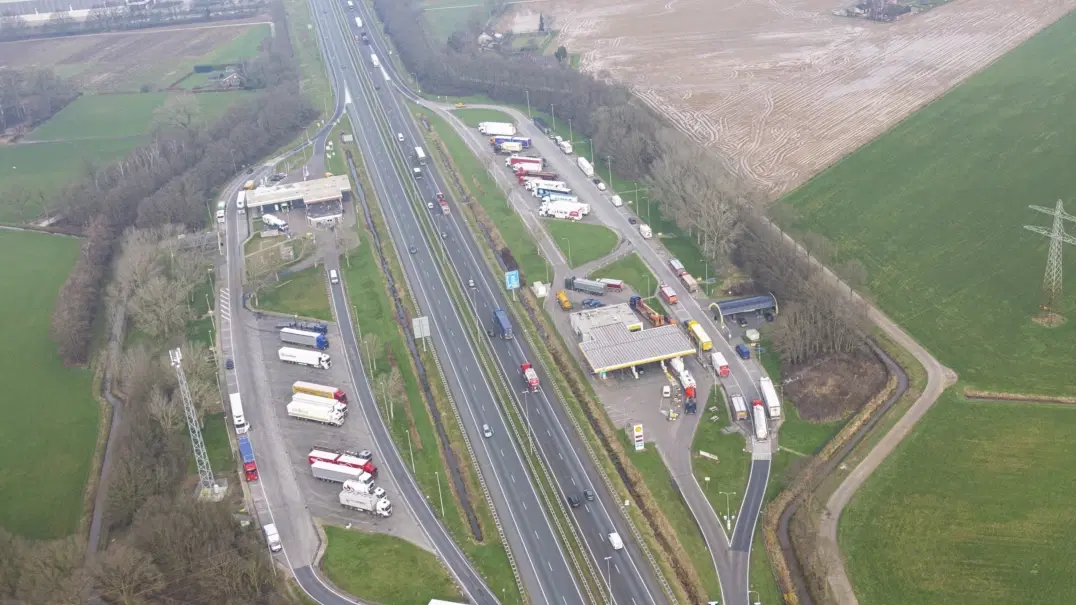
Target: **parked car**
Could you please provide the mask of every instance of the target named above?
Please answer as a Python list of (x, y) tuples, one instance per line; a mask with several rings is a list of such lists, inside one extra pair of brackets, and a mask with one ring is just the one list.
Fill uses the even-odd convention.
[(232, 359), (228, 358), (226, 361), (225, 365), (227, 370), (231, 370), (234, 369), (234, 363)]
[(663, 398), (667, 398), (671, 397), (671, 387), (668, 385), (664, 385), (662, 388), (662, 396)]
[(588, 308), (597, 308), (603, 306), (602, 302), (596, 299), (586, 299), (582, 301), (583, 307)]
[(742, 316), (737, 316), (737, 324), (741, 327), (747, 328), (748, 324), (747, 319)]
[(629, 217), (629, 223), (633, 225), (637, 224), (637, 219), (634, 217)]
[(765, 311), (764, 313), (764, 317), (767, 322), (773, 322), (775, 318), (772, 312), (770, 311)]

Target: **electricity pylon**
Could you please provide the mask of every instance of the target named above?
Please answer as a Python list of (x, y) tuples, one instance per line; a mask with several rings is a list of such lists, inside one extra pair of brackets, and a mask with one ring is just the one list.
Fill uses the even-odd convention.
[(1065, 212), (1062, 201), (1058, 200), (1054, 209), (1032, 205), (1028, 206), (1032, 209), (1054, 217), (1052, 227), (1048, 230), (1042, 227), (1025, 225), (1024, 228), (1049, 238), (1050, 240), (1047, 263), (1043, 285), (1043, 297), (1042, 310), (1048, 313), (1055, 313), (1059, 309), (1062, 299), (1062, 249), (1064, 243), (1076, 245), (1076, 238), (1065, 233), (1064, 226), (1064, 220), (1076, 222), (1076, 217)]
[(169, 357), (177, 375), (194, 455), (200, 480), (200, 486), (203, 496), (212, 491), (216, 485), (201, 432), (195, 407), (190, 393), (188, 384), (181, 364), (182, 358), (181, 350), (177, 348), (169, 351)]

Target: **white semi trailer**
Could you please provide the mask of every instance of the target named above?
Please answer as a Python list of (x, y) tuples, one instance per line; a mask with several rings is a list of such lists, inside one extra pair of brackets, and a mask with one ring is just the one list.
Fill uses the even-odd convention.
[(331, 358), (328, 354), (317, 351), (304, 350), (288, 347), (283, 347), (278, 350), (278, 357), (281, 362), (291, 363), (321, 369), (329, 369), (331, 366)]
[(293, 400), (287, 404), (287, 409), (288, 415), (294, 418), (316, 422), (333, 426), (341, 426), (344, 422), (345, 416), (342, 412), (328, 408), (322, 405)]
[(777, 419), (781, 417), (781, 409), (780, 400), (774, 387), (772, 381), (769, 377), (764, 377), (760, 379), (760, 389), (771, 419)]
[(390, 517), (392, 513), (392, 506), (390, 501), (386, 498), (382, 497), (380, 498), (372, 494), (364, 494), (343, 490), (339, 494), (339, 502), (343, 507), (385, 518)]

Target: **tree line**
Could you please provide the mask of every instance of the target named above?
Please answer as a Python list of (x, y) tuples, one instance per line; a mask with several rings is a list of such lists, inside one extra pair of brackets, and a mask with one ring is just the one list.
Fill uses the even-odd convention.
[(17, 127), (27, 129), (46, 120), (80, 95), (71, 81), (56, 76), (52, 70), (37, 68), (19, 69), (0, 67), (0, 132)]
[(61, 212), (68, 224), (83, 227), (87, 237), (75, 266), (61, 290), (53, 316), (51, 334), (65, 362), (73, 366), (87, 363), (93, 324), (117, 236), (130, 226), (150, 228), (171, 224), (182, 225), (189, 229), (201, 228), (212, 216), (216, 190), (245, 166), (256, 161), (295, 136), (317, 114), (298, 89), (298, 70), (290, 54), (277, 51), (282, 42), (273, 41), (270, 49), (246, 68), (253, 80), (265, 85), (263, 94), (230, 108), (222, 118), (210, 124), (198, 118), (195, 104), (189, 99), (173, 100), (157, 118), (158, 125), (152, 142), (134, 150), (122, 160), (102, 167), (87, 166), (86, 176), (69, 186), (60, 194)]
[[(482, 25), (474, 21), (450, 36), (444, 44), (434, 41), (426, 29), (426, 17), (420, 0), (373, 0), (374, 8), (403, 62), (427, 93), (452, 96), (484, 95), (499, 102), (520, 105), (527, 103), (536, 110), (554, 114), (557, 120), (571, 120), (574, 131), (592, 138), (597, 171), (608, 167), (619, 176), (642, 182), (662, 214), (692, 237), (706, 260), (720, 269), (731, 269), (734, 263), (747, 271), (760, 289), (776, 292), (784, 304), (778, 322), (782, 335), (795, 344), (781, 350), (785, 362), (796, 363), (858, 347), (862, 340), (862, 309), (837, 300), (821, 275), (802, 262), (795, 263), (792, 271), (782, 265), (794, 251), (775, 238), (764, 217), (765, 203), (759, 193), (747, 187), (726, 170), (723, 158), (709, 158), (696, 144), (623, 87), (611, 83), (611, 76), (605, 72), (591, 76), (570, 68), (562, 59), (524, 54), (508, 54), (479, 48), (476, 41)], [(857, 281), (866, 281), (862, 264), (847, 268)]]
[(254, 16), (265, 9), (267, 2), (244, 2), (212, 1), (191, 3), (177, 2), (163, 2), (140, 6), (128, 6), (122, 3), (114, 6), (99, 6), (91, 9), (85, 19), (75, 19), (68, 11), (60, 10), (53, 12), (45, 23), (36, 26), (29, 24), (21, 15), (11, 14), (0, 16), (0, 41), (12, 41), (26, 39), (140, 29), (152, 27), (171, 26), (183, 23), (246, 18)]

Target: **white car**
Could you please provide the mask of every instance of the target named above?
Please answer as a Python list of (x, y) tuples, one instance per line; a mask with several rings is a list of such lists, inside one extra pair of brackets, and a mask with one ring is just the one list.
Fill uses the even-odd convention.
[(402, 143), (405, 139), (403, 134), (402, 133), (398, 133), (397, 136), (398, 141)]
[(487, 438), (491, 438), (493, 434), (492, 430), (491, 429), (488, 424), (484, 424), (482, 425), (483, 435)]
[(339, 282), (338, 271), (332, 268), (329, 272), (329, 277), (331, 284), (338, 284)]
[(427, 202), (427, 208), (431, 210), (434, 209), (434, 204), (431, 202)]
[(666, 385), (662, 387), (662, 396), (663, 398), (667, 398), (671, 397), (671, 387), (668, 385)]

